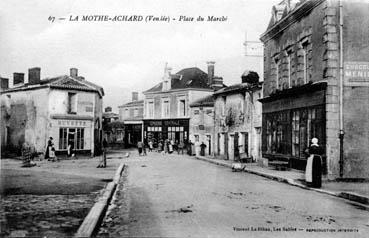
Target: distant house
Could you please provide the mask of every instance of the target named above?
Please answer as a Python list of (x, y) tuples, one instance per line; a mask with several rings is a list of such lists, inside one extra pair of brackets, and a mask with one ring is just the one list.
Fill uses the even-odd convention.
[(191, 142), (197, 145), (204, 143), (206, 146), (205, 151), (205, 155), (213, 155), (214, 141), (214, 100), (213, 95), (209, 95), (194, 102), (190, 104), (191, 111), (190, 116), (190, 125), (189, 129), (190, 137)]
[(112, 108), (110, 107), (106, 107), (102, 117), (103, 119), (103, 129), (104, 135), (102, 137), (106, 139), (109, 146), (112, 147), (124, 148), (124, 123), (119, 121), (119, 114), (112, 112)]
[(125, 146), (136, 146), (138, 141), (142, 141), (143, 137), (143, 116), (144, 104), (143, 100), (138, 100), (138, 92), (132, 92), (132, 101), (120, 106), (119, 107), (119, 120), (124, 123), (124, 142)]
[(183, 69), (174, 74), (171, 73), (171, 68), (165, 66), (165, 72), (161, 82), (150, 89), (142, 93), (145, 95), (144, 104), (144, 136), (151, 140), (157, 141), (166, 139), (173, 140), (178, 143), (182, 142), (185, 143), (189, 140), (190, 114), (190, 109), (189, 105), (199, 99), (205, 96), (211, 95), (215, 89), (223, 87), (222, 77), (214, 77), (214, 62), (208, 62), (208, 74), (196, 67)]
[(215, 105), (214, 104), (215, 114), (214, 118), (215, 144), (214, 153), (216, 156), (231, 160), (236, 160), (240, 158), (240, 154), (243, 154), (247, 157), (252, 157), (256, 161), (261, 159), (261, 128), (262, 124), (261, 115), (261, 108), (262, 106), (258, 99), (262, 98), (262, 82), (258, 82), (258, 75), (256, 80), (245, 81), (239, 84), (232, 85), (219, 90), (214, 93)]
[(2, 151), (8, 152), (12, 151), (19, 152), (23, 143), (26, 142), (40, 152), (44, 151), (49, 137), (53, 137), (54, 146), (57, 153), (66, 153), (68, 143), (73, 143), (76, 153), (87, 153), (93, 155), (100, 153), (101, 149), (102, 133), (102, 104), (104, 93), (103, 88), (88, 81), (78, 75), (78, 70), (75, 68), (70, 69), (70, 75), (66, 75), (40, 80), (40, 73), (41, 69), (36, 67), (29, 70), (28, 84), (24, 82), (24, 73), (14, 73), (13, 83), (14, 87), (5, 89), (4, 87), (1, 92), (1, 142)]

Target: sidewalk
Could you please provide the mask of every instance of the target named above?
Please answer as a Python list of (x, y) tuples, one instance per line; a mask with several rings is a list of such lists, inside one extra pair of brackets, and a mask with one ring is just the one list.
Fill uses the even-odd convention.
[[(282, 171), (275, 170), (271, 168), (267, 167), (262, 167), (256, 163), (247, 163), (244, 171), (250, 173), (254, 174), (282, 182), (305, 189), (312, 190), (334, 196), (339, 197), (363, 204), (369, 210), (369, 189), (369, 183), (345, 182), (328, 182), (323, 181), (322, 188), (319, 189), (306, 186), (304, 182), (304, 172), (296, 170)], [(196, 156), (196, 160), (197, 159), (205, 161), (219, 165), (231, 168), (234, 161), (215, 159), (202, 156)]]

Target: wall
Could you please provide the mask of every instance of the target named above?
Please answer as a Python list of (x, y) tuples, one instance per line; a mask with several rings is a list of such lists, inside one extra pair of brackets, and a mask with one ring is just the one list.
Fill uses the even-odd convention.
[[(261, 137), (260, 130), (255, 129), (255, 127), (261, 127), (261, 103), (257, 101), (261, 95), (261, 89), (251, 93), (247, 92), (243, 93), (235, 93), (226, 95), (225, 97), (221, 96), (217, 96), (215, 102), (215, 119), (214, 150), (217, 155), (218, 153), (218, 133), (222, 133), (219, 141), (220, 155), (225, 156), (225, 148), (224, 144), (226, 135), (228, 138), (228, 157), (231, 161), (234, 157), (234, 136), (237, 131), (238, 137), (239, 153), (246, 153), (254, 158), (258, 160), (261, 154)], [(232, 124), (227, 124), (227, 117), (230, 117), (230, 111), (232, 111)], [(245, 136), (248, 136), (248, 140), (247, 151), (245, 151)], [(224, 104), (225, 102), (225, 113), (222, 115)]]
[[(209, 145), (207, 135), (209, 135), (211, 139), (211, 153), (209, 154), (213, 154), (214, 150), (214, 144), (215, 146), (214, 139), (214, 119), (213, 121), (214, 115), (214, 107), (191, 107), (190, 117), (189, 138), (194, 144), (195, 142), (195, 135), (199, 135), (199, 141), (200, 143), (204, 142), (207, 145), (206, 150), (206, 155), (209, 155), (208, 151)], [(199, 128), (199, 124), (205, 127), (202, 129)], [(198, 111), (198, 114), (195, 114), (195, 111)]]
[[(369, 178), (369, 162), (368, 158), (369, 150), (369, 105), (369, 77), (366, 77), (366, 83), (362, 83), (351, 86), (345, 83), (344, 92), (344, 130), (345, 134), (344, 139), (344, 177), (353, 178)], [(369, 3), (366, 1), (344, 1), (343, 7), (344, 17), (343, 38), (344, 62), (369, 62), (369, 28), (366, 26), (369, 26)]]
[(287, 88), (287, 74), (288, 74), (286, 57), (283, 52), (288, 48), (292, 50), (292, 85), (300, 85), (304, 84), (303, 79), (303, 69), (301, 63), (302, 58), (301, 51), (302, 48), (301, 43), (305, 38), (310, 42), (307, 47), (308, 55), (308, 79), (314, 82), (322, 80), (323, 72), (323, 62), (322, 62), (325, 46), (322, 41), (325, 31), (322, 24), (325, 14), (324, 7), (325, 7), (324, 3), (319, 5), (309, 14), (299, 21), (295, 22), (283, 31), (272, 38), (272, 39), (265, 42), (264, 55), (264, 96), (268, 96), (279, 88), (276, 81), (276, 69), (274, 66), (274, 57), (279, 54), (280, 66), (278, 70), (281, 78), (280, 83), (283, 84), (283, 88)]
[[(49, 110), (50, 114), (67, 114), (68, 106), (68, 92), (73, 92), (77, 94), (77, 115), (85, 116), (89, 116), (93, 117), (94, 115), (94, 111), (98, 108), (94, 108), (94, 101), (100, 100), (97, 98), (99, 97), (95, 98), (96, 93), (88, 92), (84, 92), (69, 90), (71, 91), (59, 90), (51, 90), (50, 93), (50, 97)], [(99, 111), (103, 111), (100, 108)]]
[[(27, 142), (37, 150), (43, 152), (45, 148), (47, 140), (47, 127), (49, 122), (48, 117), (48, 94), (49, 90), (44, 88), (35, 90), (12, 92), (1, 94), (2, 108), (3, 111), (7, 112), (6, 118), (2, 117), (2, 123), (9, 127), (9, 137), (10, 141), (8, 141), (9, 149), (14, 149), (16, 152), (20, 152), (21, 147), (24, 142)], [(5, 144), (1, 145), (5, 147)]]
[[(162, 99), (167, 98), (170, 102), (170, 116), (166, 118), (189, 118), (190, 110), (189, 105), (193, 102), (208, 95), (212, 94), (212, 91), (196, 90), (190, 89), (192, 90), (169, 91), (159, 93), (151, 94), (146, 94), (144, 102), (145, 107), (144, 108), (144, 119), (167, 119), (162, 117)], [(180, 97), (186, 99), (186, 111), (187, 115), (183, 117), (179, 117), (178, 112), (178, 101)], [(149, 118), (146, 111), (147, 109), (147, 101), (154, 99), (154, 118)]]

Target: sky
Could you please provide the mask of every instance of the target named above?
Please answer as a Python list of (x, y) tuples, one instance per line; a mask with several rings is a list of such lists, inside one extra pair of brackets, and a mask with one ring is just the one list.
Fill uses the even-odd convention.
[[(225, 84), (230, 85), (241, 81), (240, 75), (246, 70), (255, 70), (262, 76), (262, 57), (245, 56), (245, 48), (243, 44), (247, 35), (247, 41), (259, 41), (260, 36), (266, 29), (271, 16), (272, 6), (280, 1), (272, 0), (126, 0), (56, 0), (52, 1), (42, 0), (1, 0), (0, 5), (0, 76), (12, 80), (13, 72), (24, 72), (26, 82), (28, 78), (28, 68), (41, 67), (41, 79), (68, 74), (71, 67), (78, 68), (78, 73), (86, 79), (103, 87), (105, 91), (104, 106), (112, 106), (115, 112), (118, 106), (130, 101), (132, 91), (138, 91), (142, 99), (142, 92), (161, 82), (166, 62), (172, 68), (174, 73), (188, 67), (197, 67), (207, 72), (206, 61), (215, 61), (215, 75), (223, 77)], [(143, 16), (143, 22), (82, 21), (82, 16), (104, 15), (111, 17), (124, 15), (128, 16), (135, 15)], [(170, 22), (146, 22), (145, 18), (150, 15), (158, 17), (165, 16), (170, 17)], [(207, 16), (226, 17), (227, 21), (217, 22), (207, 22)], [(194, 21), (178, 21), (181, 16), (188, 18), (193, 17)], [(199, 16), (203, 17), (205, 21), (196, 21)], [(78, 21), (70, 21), (78, 16)], [(56, 17), (52, 23), (52, 17)]]

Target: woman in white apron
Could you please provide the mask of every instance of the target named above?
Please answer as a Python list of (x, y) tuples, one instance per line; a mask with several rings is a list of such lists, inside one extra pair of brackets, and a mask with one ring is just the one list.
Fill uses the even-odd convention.
[(321, 186), (322, 163), (322, 161), (321, 157), (322, 151), (318, 144), (318, 140), (317, 138), (313, 138), (311, 142), (312, 143), (309, 148), (308, 150), (309, 156), (307, 162), (305, 173), (305, 179), (308, 185), (316, 188), (320, 188)]

